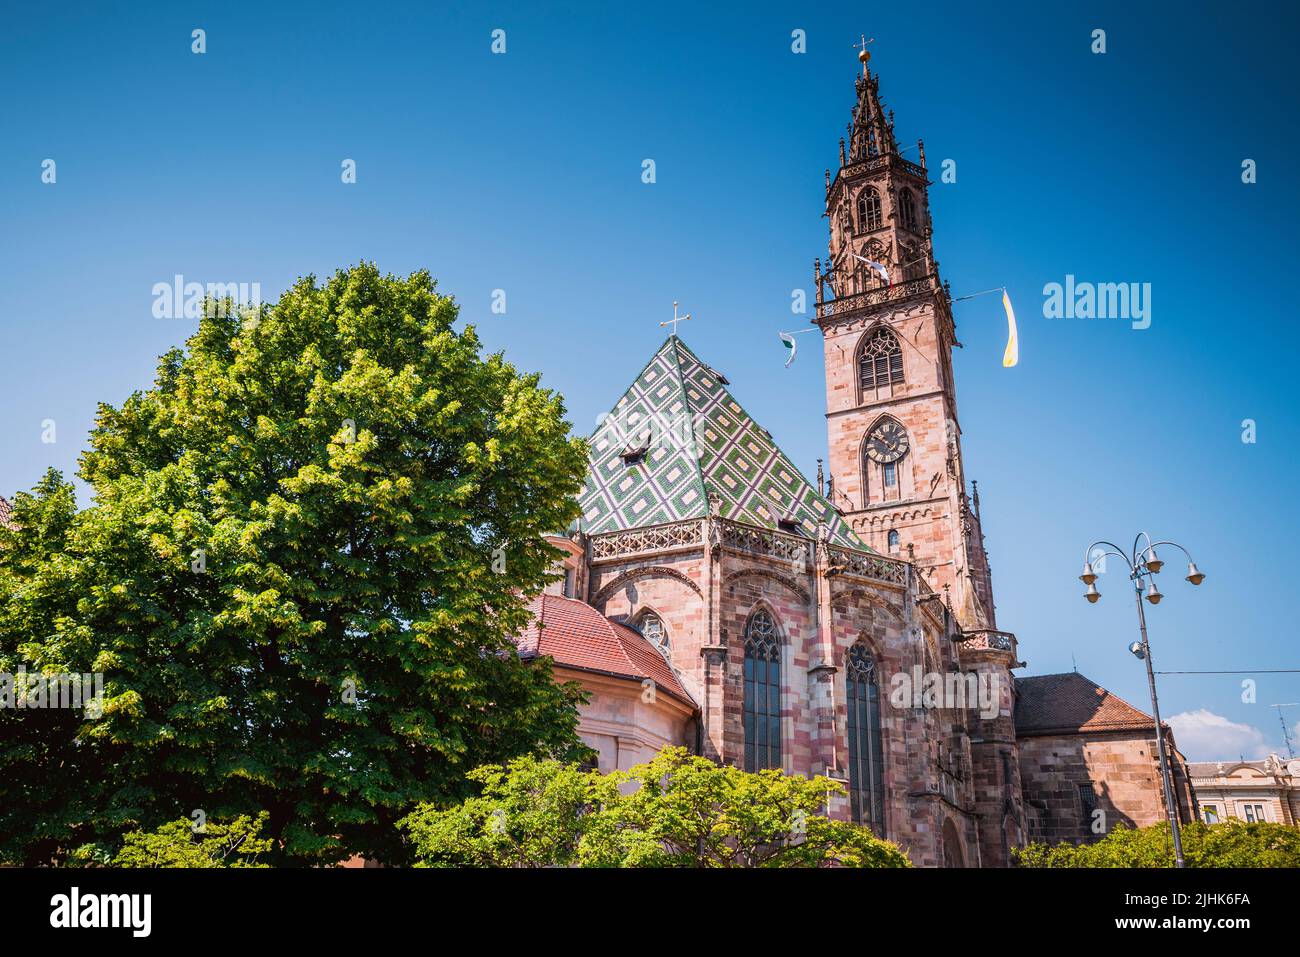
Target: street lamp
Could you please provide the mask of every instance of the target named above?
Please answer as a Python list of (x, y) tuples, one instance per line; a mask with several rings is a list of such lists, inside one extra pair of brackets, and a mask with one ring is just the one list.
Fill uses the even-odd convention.
[[(1086, 551), (1084, 569), (1079, 578), (1087, 587), (1084, 598), (1095, 604), (1101, 596), (1095, 585), (1097, 578), (1092, 562), (1097, 546), (1105, 546), (1101, 559), (1113, 554), (1125, 562), (1134, 585), (1139, 621), (1141, 640), (1129, 645), (1130, 652), (1145, 662), (1150, 692), (1164, 795), (1172, 830), (1176, 867), (1185, 867), (1171, 774), (1165, 747), (1152, 661), (1148, 640), (1144, 608), (1142, 602), (1144, 591), (1148, 602), (1155, 606), (1164, 598), (1153, 577), (1160, 572), (1164, 564), (1157, 555), (1156, 547), (1170, 546), (1182, 551), (1189, 561), (1186, 580), (1195, 586), (1200, 585), (1205, 578), (1185, 548), (1173, 541), (1152, 542), (1151, 537), (1144, 532), (1138, 535), (1129, 554), (1107, 541), (1094, 542)], [(1145, 549), (1140, 547), (1144, 538), (1146, 543)]]

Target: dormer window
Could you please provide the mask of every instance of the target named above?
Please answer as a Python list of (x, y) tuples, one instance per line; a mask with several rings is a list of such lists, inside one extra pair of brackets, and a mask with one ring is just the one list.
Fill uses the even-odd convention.
[(647, 611), (640, 616), (633, 627), (639, 632), (666, 658), (670, 658), (670, 646), (668, 637), (661, 618), (653, 612)]
[(620, 454), (625, 466), (629, 466), (641, 463), (648, 451), (650, 443), (648, 435), (636, 441), (637, 444), (630, 444), (622, 450)]
[(772, 503), (766, 503), (767, 511), (774, 524), (779, 530), (795, 534), (803, 533), (803, 527), (802, 523), (793, 510), (782, 512)]

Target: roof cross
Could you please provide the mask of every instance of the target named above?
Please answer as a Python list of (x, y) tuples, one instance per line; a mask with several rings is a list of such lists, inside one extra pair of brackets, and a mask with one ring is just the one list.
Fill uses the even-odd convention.
[(673, 301), (674, 314), (673, 319), (663, 321), (658, 324), (662, 327), (672, 324), (672, 335), (676, 337), (676, 328), (678, 323), (682, 321), (687, 321), (692, 318), (689, 314), (678, 316), (678, 301)]
[(866, 49), (869, 44), (874, 42), (874, 38), (868, 39), (862, 33), (859, 44), (852, 45), (860, 50), (858, 57), (863, 65), (864, 73), (866, 70), (866, 65), (870, 58), (870, 54)]

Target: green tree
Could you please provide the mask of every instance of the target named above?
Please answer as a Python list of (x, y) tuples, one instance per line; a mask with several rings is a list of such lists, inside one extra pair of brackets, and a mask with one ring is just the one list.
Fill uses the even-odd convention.
[(193, 820), (181, 819), (170, 822), (151, 832), (135, 831), (125, 835), (122, 848), (111, 861), (112, 866), (126, 868), (203, 868), (222, 867), (245, 868), (269, 866), (258, 862), (258, 857), (272, 849), (272, 840), (258, 836), (268, 820), (264, 812), (255, 818), (242, 815), (227, 824), (209, 821), (196, 833)]
[[(1215, 825), (1193, 822), (1181, 826), (1181, 834), (1186, 867), (1233, 867), (1238, 868), (1277, 867), (1300, 867), (1300, 828), (1268, 822), (1247, 823), (1233, 818)], [(1084, 845), (1034, 843), (1014, 851), (1018, 866), (1036, 868), (1106, 868), (1173, 867), (1175, 862), (1169, 823), (1162, 822), (1139, 830), (1119, 825), (1098, 842)]]
[(363, 263), (322, 283), (302, 278), (275, 305), (239, 310), (209, 309), (185, 347), (162, 356), (154, 385), (116, 407), (102, 405), (79, 473), (95, 492), (92, 506), (77, 513), (70, 486), (54, 472), (14, 503), (15, 530), (0, 530), (0, 671), (104, 673), (103, 717), (65, 711), (0, 711), (0, 859), (45, 863), (87, 843), (113, 849), (127, 831), (154, 828), (200, 808), (213, 820), (267, 811), (273, 863), (329, 863), (355, 853), (399, 863), (405, 853), (394, 824), (420, 802), (456, 800), (472, 793), (467, 770), (529, 752), (569, 756), (576, 746), (577, 685), (556, 685), (546, 662), (520, 663), (510, 638), (526, 624), (527, 598), (543, 585), (556, 552), (541, 537), (570, 523), (586, 465), (583, 444), (570, 438), (561, 399), (497, 355), (484, 356), (474, 329), (453, 330), (458, 308), (422, 271), (400, 280)]
[(567, 866), (577, 863), (578, 844), (588, 820), (586, 816), (599, 775), (581, 770), (577, 765), (527, 756), (512, 760), (508, 766), (488, 765), (471, 771), (469, 777), (481, 786), (482, 793), (444, 811), (425, 803), (399, 824), (410, 833), (419, 867), (526, 867)]
[(422, 807), (401, 823), (411, 836), (417, 860), (423, 865), (638, 867), (908, 867), (910, 862), (895, 845), (877, 838), (868, 828), (824, 816), (829, 799), (844, 795), (842, 785), (827, 778), (792, 776), (773, 770), (749, 773), (670, 747), (645, 764), (614, 773), (584, 772), (557, 762), (527, 758), (474, 772), (483, 794), (451, 808)]

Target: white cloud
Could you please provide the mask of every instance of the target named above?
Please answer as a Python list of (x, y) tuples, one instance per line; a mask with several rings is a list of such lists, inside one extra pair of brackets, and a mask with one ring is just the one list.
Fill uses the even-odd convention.
[(1243, 755), (1246, 760), (1261, 759), (1274, 749), (1263, 732), (1251, 725), (1233, 722), (1204, 708), (1171, 716), (1167, 721), (1172, 726), (1179, 751), (1192, 761), (1236, 760)]

